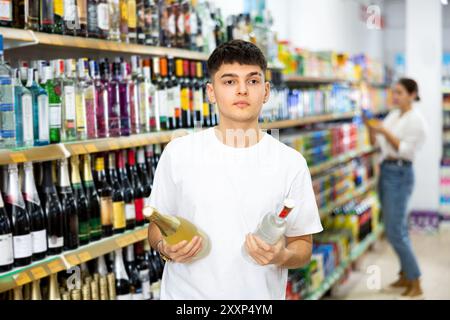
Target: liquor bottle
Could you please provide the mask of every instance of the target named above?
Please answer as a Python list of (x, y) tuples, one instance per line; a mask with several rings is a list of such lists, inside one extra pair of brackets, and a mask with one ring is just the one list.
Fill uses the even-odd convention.
[(158, 9), (157, 9), (159, 17), (159, 45), (162, 46), (168, 46), (168, 16), (168, 1), (155, 1), (156, 5), (157, 5)]
[(13, 1), (11, 0), (7, 0), (2, 2), (2, 10), (0, 16), (0, 26), (3, 27), (10, 27), (12, 26), (13, 18)]
[(163, 275), (164, 267), (164, 261), (162, 260), (160, 255), (152, 248), (151, 250), (150, 248), (149, 254), (151, 258), (152, 262), (155, 266), (155, 271), (156, 269), (158, 279), (161, 280)]
[(64, 250), (71, 250), (76, 249), (79, 245), (79, 231), (78, 208), (77, 204), (74, 197), (70, 183), (68, 168), (68, 159), (58, 160), (59, 170), (59, 175), (58, 192), (61, 204), (61, 206), (64, 218)]
[(175, 7), (173, 2), (168, 2), (166, 8), (167, 12), (166, 39), (165, 46), (170, 47), (176, 47), (177, 43), (176, 24), (176, 16)]
[(78, 22), (76, 18), (77, 14), (76, 13), (77, 11), (76, 0), (64, 0), (63, 3), (64, 10), (64, 14), (63, 18), (64, 20), (64, 24), (65, 34), (74, 36), (76, 35), (76, 31), (79, 27)]
[(61, 300), (60, 290), (59, 289), (57, 277), (57, 273), (56, 275), (55, 273), (50, 275), (49, 286), (49, 300)]
[(98, 0), (87, 0), (87, 31), (88, 37), (93, 38), (98, 38), (99, 36), (98, 23), (98, 11), (97, 13), (98, 5)]
[(153, 163), (153, 156), (154, 158), (153, 149), (153, 145), (148, 145), (146, 146), (145, 147), (145, 160), (147, 168), (148, 175), (150, 183), (151, 187), (153, 183), (154, 172)]
[(72, 141), (76, 140), (77, 136), (76, 127), (76, 109), (75, 84), (74, 80), (72, 76), (72, 60), (68, 59), (69, 60), (65, 60), (64, 65), (65, 76), (63, 79), (62, 98), (62, 132), (61, 130), (62, 137), (62, 141)]
[(150, 300), (151, 298), (150, 280), (149, 261), (148, 256), (144, 250), (144, 242), (146, 242), (148, 247), (148, 241), (144, 241), (135, 243), (136, 261), (136, 268), (137, 268), (142, 288), (142, 296), (143, 300)]
[(75, 155), (71, 157), (71, 182), (73, 191), (73, 195), (77, 206), (78, 212), (79, 234), (79, 239), (80, 245), (84, 245), (90, 242), (90, 226), (91, 220), (90, 213), (86, 196), (84, 192), (83, 186), (81, 181), (79, 165), (79, 157)]
[(191, 73), (195, 79), (194, 86), (194, 112), (195, 110), (194, 118), (196, 127), (201, 127), (204, 121), (203, 118), (204, 117), (203, 112), (203, 98), (204, 94), (203, 89), (203, 72), (201, 63), (192, 61), (191, 64)]
[(145, 28), (145, 9), (144, 0), (136, 0), (137, 21), (137, 26), (136, 30), (137, 36), (137, 43), (140, 44), (145, 44), (145, 32), (144, 34)]
[(107, 0), (108, 4), (110, 23), (110, 27), (108, 39), (114, 41), (120, 41), (120, 35), (121, 29), (120, 31), (121, 21), (120, 0)]
[(90, 76), (89, 69), (89, 63), (87, 59), (84, 59), (83, 63), (84, 67), (85, 79), (84, 77), (85, 88), (84, 93), (85, 91), (86, 123), (87, 139), (93, 139), (97, 138), (97, 123), (96, 110), (98, 109), (97, 104), (97, 94), (95, 86), (94, 79)]
[(129, 89), (130, 103), (130, 116), (131, 134), (138, 134), (142, 132), (140, 115), (141, 115), (140, 99), (139, 88), (140, 84), (143, 80), (141, 73), (140, 64), (140, 60), (138, 56), (131, 56), (131, 78), (128, 72)]
[(100, 276), (101, 277), (108, 276), (106, 275), (110, 272), (109, 271), (106, 266), (105, 257), (102, 255), (98, 257), (97, 262), (96, 271)]
[(32, 260), (33, 247), (32, 242), (30, 217), (25, 205), (22, 195), (19, 189), (19, 184), (18, 169), (16, 164), (10, 164), (8, 167), (8, 185), (6, 203), (6, 208), (12, 223), (14, 254), (14, 267), (24, 266), (30, 264)]
[(197, 67), (202, 69), (197, 71), (200, 73), (202, 79), (202, 83), (203, 99), (202, 98), (203, 104), (203, 127), (208, 127), (212, 126), (211, 122), (210, 105), (209, 100), (207, 94), (207, 85), (208, 81), (206, 76), (205, 78), (205, 75), (204, 70), (205, 72), (204, 66), (202, 62), (197, 63), (201, 66)]
[(13, 12), (12, 17), (13, 15), (12, 27), (17, 28), (23, 29), (25, 25), (25, 1), (23, 0), (14, 0), (13, 3)]
[(39, 31), (40, 25), (39, 27), (40, 7), (40, 1), (27, 1), (26, 5), (25, 16), (25, 29), (31, 29), (29, 30)]
[(15, 130), (14, 97), (14, 86), (12, 76), (12, 70), (4, 60), (3, 53), (3, 36), (0, 34), (0, 93), (1, 91), (0, 100), (1, 107), (0, 116), (0, 148), (11, 147), (15, 147)]
[(75, 91), (76, 125), (77, 140), (85, 140), (87, 137), (86, 103), (86, 90), (87, 88), (84, 61), (83, 59), (79, 59), (76, 66), (77, 74), (77, 79), (75, 87)]
[(48, 254), (53, 255), (61, 253), (63, 248), (64, 243), (63, 220), (63, 215), (58, 195), (54, 183), (52, 171), (52, 162), (43, 162), (43, 168), (42, 183), (40, 188), (41, 192), (41, 200), (47, 221), (47, 232)]
[(167, 103), (168, 115), (167, 120), (169, 129), (173, 130), (179, 127), (178, 121), (179, 117), (177, 117), (179, 110), (179, 105), (180, 105), (177, 101), (180, 95), (176, 92), (178, 84), (176, 80), (177, 79), (173, 79), (175, 71), (174, 63), (173, 57), (168, 57), (168, 76), (164, 79), (167, 90)]
[(118, 169), (118, 174), (122, 188), (124, 197), (125, 207), (126, 229), (130, 230), (135, 228), (136, 222), (136, 211), (135, 206), (134, 191), (131, 184), (129, 179), (127, 173), (125, 166), (125, 162), (126, 150), (120, 150), (116, 152), (118, 163), (117, 171)]
[(116, 300), (131, 300), (132, 298), (130, 292), (130, 283), (129, 278), (126, 271), (123, 260), (122, 249), (116, 249), (114, 256), (114, 268), (115, 280)]
[(12, 229), (11, 222), (6, 211), (4, 205), (3, 198), (0, 194), (0, 272), (5, 272), (11, 270), (13, 266), (14, 262), (13, 239), (13, 234)]
[(152, 188), (151, 185), (151, 178), (149, 175), (149, 173), (145, 159), (145, 151), (143, 147), (141, 147), (137, 149), (137, 172), (138, 172), (137, 176), (141, 178), (141, 185), (142, 183), (144, 194), (143, 192), (144, 198), (144, 206), (146, 206), (151, 193)]
[(119, 0), (120, 8), (120, 41), (125, 43), (129, 43), (128, 32), (128, 0)]
[[(214, 126), (218, 125), (219, 121), (218, 116), (217, 104), (212, 104), (207, 97), (206, 92), (204, 101), (208, 101), (210, 118), (210, 126)], [(203, 68), (203, 74), (205, 75), (204, 86), (205, 91), (206, 89), (206, 85), (208, 82), (208, 77), (209, 77), (207, 68), (207, 64), (206, 62), (202, 62)]]
[(2, 186), (1, 193), (3, 198), (6, 199), (7, 195), (8, 181), (8, 166), (6, 165), (4, 166), (2, 166)]
[(188, 18), (189, 20), (189, 16), (184, 14), (182, 6), (181, 1), (177, 0), (173, 2), (173, 8), (175, 16), (176, 22), (176, 36), (175, 41), (176, 47), (181, 48), (185, 48), (186, 44), (185, 45), (186, 23), (185, 19)]
[(128, 38), (130, 43), (136, 43), (137, 41), (137, 18), (136, 14), (137, 14), (136, 0), (127, 0), (128, 18)]
[(189, 49), (195, 51), (195, 50), (196, 49), (191, 46), (191, 35), (194, 30), (193, 29), (193, 28), (197, 28), (196, 21), (194, 16), (191, 11), (191, 8), (188, 1), (181, 1), (180, 4), (180, 9), (181, 13), (179, 14), (183, 16), (184, 29), (183, 40), (183, 46), (184, 48)]
[(49, 133), (50, 143), (59, 143), (61, 139), (61, 88), (60, 83), (53, 80), (53, 73), (56, 79), (61, 77), (60, 60), (53, 60), (52, 63), (52, 67), (45, 67), (46, 77), (47, 81), (44, 85), (44, 89), (47, 91), (49, 100), (49, 112), (50, 116), (49, 123)]
[(194, 75), (191, 68), (192, 64), (190, 60), (185, 60), (184, 63), (184, 72), (189, 88), (189, 101), (190, 121), (190, 126), (192, 129), (195, 125), (195, 119), (194, 100), (194, 90), (195, 92), (194, 83)]
[(158, 46), (160, 45), (160, 21), (159, 10), (158, 5), (155, 0), (144, 0), (145, 14), (145, 45)]
[(152, 147), (154, 147), (153, 160), (153, 172), (155, 172), (160, 158), (161, 156), (162, 149), (160, 144), (157, 144)]
[(95, 97), (96, 101), (95, 103), (96, 107), (95, 112), (96, 120), (96, 129), (98, 138), (104, 138), (109, 136), (108, 123), (108, 90), (109, 86), (105, 87), (104, 83), (100, 80), (99, 73), (99, 67), (97, 61), (89, 61), (90, 70), (90, 74), (94, 84), (95, 90)]
[[(113, 68), (112, 77), (109, 83), (110, 88), (109, 91), (108, 117), (109, 121), (109, 133), (110, 137), (115, 137), (120, 136), (121, 132), (120, 103), (120, 92), (119, 88), (120, 84), (120, 63), (115, 62), (112, 64)], [(107, 61), (104, 67), (106, 70)]]
[(32, 97), (31, 93), (27, 88), (23, 86), (20, 80), (19, 71), (15, 69), (14, 74), (14, 87), (15, 99), (16, 141), (16, 146), (21, 147), (29, 147), (33, 146), (34, 142), (33, 127), (33, 118)]
[(76, 34), (77, 36), (86, 37), (88, 36), (87, 25), (87, 1), (89, 0), (76, 0), (76, 21), (78, 25), (77, 28)]
[(189, 242), (196, 236), (201, 237), (203, 242), (201, 251), (193, 258), (197, 260), (205, 257), (209, 253), (210, 247), (208, 236), (196, 226), (187, 220), (179, 216), (165, 215), (157, 211), (158, 210), (149, 206), (144, 209), (144, 213), (147, 218), (159, 228), (165, 241), (169, 244), (173, 245), (185, 240)]
[(188, 74), (188, 69), (185, 68), (185, 61), (178, 59), (176, 62), (177, 71), (177, 75), (180, 80), (181, 90), (181, 111), (182, 127), (187, 128), (191, 127), (191, 122), (190, 99), (190, 88)]
[(138, 270), (136, 264), (134, 253), (134, 244), (125, 247), (126, 256), (125, 254), (125, 266), (129, 280), (130, 286), (130, 292), (132, 300), (144, 300), (143, 293), (142, 283), (140, 279), (140, 275)]
[(113, 233), (123, 233), (126, 227), (125, 206), (123, 191), (122, 186), (119, 181), (117, 174), (116, 158), (114, 152), (110, 152), (108, 155), (108, 175), (109, 183), (112, 188), (112, 197), (113, 213), (112, 217), (113, 225)]
[(136, 218), (136, 223), (139, 227), (145, 224), (145, 221), (143, 213), (144, 201), (144, 188), (141, 183), (140, 178), (137, 171), (136, 164), (136, 160), (135, 153), (134, 149), (128, 149), (128, 160), (127, 167), (128, 177), (130, 180), (134, 193), (135, 206)]
[(151, 85), (149, 65), (145, 60), (140, 60), (142, 65), (138, 66), (137, 76), (135, 82), (137, 79), (137, 95), (139, 103), (139, 131), (144, 133), (150, 132), (150, 124), (151, 102), (152, 97), (151, 94)]
[(102, 235), (105, 237), (111, 236), (113, 233), (113, 216), (112, 190), (106, 178), (104, 164), (104, 158), (101, 154), (95, 158), (95, 170), (96, 178), (95, 182), (100, 200), (101, 223), (102, 225)]
[(28, 162), (24, 164), (24, 176), (22, 186), (22, 191), (25, 202), (26, 209), (30, 216), (30, 222), (31, 234), (33, 249), (33, 256), (32, 254), (33, 261), (41, 260), (47, 255), (47, 234), (45, 217), (37, 191), (34, 177), (33, 166), (31, 162)]
[(33, 99), (33, 125), (34, 145), (37, 146), (47, 145), (49, 142), (49, 104), (48, 95), (45, 89), (40, 86), (37, 82), (38, 76), (38, 71), (30, 68), (28, 70), (28, 81), (26, 86), (32, 94)]
[(83, 157), (83, 185), (84, 187), (88, 210), (87, 210), (90, 217), (90, 239), (94, 241), (100, 239), (102, 235), (101, 210), (100, 202), (92, 176), (91, 165), (91, 159), (89, 154), (85, 154)]
[(167, 130), (169, 127), (167, 121), (168, 114), (167, 95), (167, 89), (165, 85), (166, 84), (165, 79), (167, 75), (167, 61), (163, 58), (153, 58), (153, 67), (155, 82), (157, 87), (156, 98), (156, 103), (159, 110), (159, 114), (160, 124), (161, 130)]
[[(64, 17), (64, 0), (54, 0), (53, 3), (53, 16), (54, 18), (53, 33), (58, 34), (64, 34), (65, 32)], [(28, 1), (31, 2), (35, 2), (33, 1)]]
[(119, 81), (119, 90), (120, 112), (120, 130), (121, 136), (129, 136), (131, 132), (130, 131), (131, 126), (130, 115), (130, 83), (128, 79), (127, 62), (121, 62), (117, 58), (116, 62), (117, 68), (120, 68), (120, 76), (118, 77)]
[(151, 132), (160, 131), (160, 125), (159, 108), (155, 85), (152, 81), (151, 66), (151, 61), (147, 58), (143, 63), (143, 69), (146, 86), (148, 86), (149, 109), (149, 119), (148, 119), (150, 130)]
[(97, 0), (96, 9), (97, 7), (97, 15), (96, 19), (97, 19), (94, 23), (94, 27), (96, 21), (97, 33), (97, 37), (101, 39), (108, 39), (109, 36), (110, 38), (110, 33), (113, 27), (111, 18), (112, 18), (110, 10), (111, 9), (108, 0)]
[[(40, 0), (39, 13), (40, 31), (50, 33), (54, 33), (55, 28), (54, 11), (54, 1), (52, 0)], [(37, 2), (35, 1), (30, 1), (30, 3), (33, 2)]]
[(154, 300), (159, 300), (160, 298), (160, 292), (161, 284), (160, 273), (158, 269), (158, 265), (157, 265), (151, 250), (147, 245), (146, 254), (147, 255), (149, 262), (150, 285), (151, 295), (151, 299)]

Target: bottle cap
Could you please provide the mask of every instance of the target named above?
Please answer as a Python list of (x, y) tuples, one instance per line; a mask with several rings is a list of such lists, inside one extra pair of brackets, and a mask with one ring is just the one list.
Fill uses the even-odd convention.
[(285, 199), (283, 204), (284, 206), (282, 210), (279, 214), (279, 217), (282, 218), (286, 218), (290, 212), (295, 206), (295, 201), (291, 199)]

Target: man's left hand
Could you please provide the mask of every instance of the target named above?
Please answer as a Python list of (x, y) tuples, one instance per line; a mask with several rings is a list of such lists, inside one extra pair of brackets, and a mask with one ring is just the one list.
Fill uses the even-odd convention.
[(263, 266), (272, 264), (279, 265), (283, 265), (285, 258), (285, 237), (282, 237), (275, 245), (270, 245), (266, 243), (257, 236), (249, 233), (246, 237), (245, 246), (248, 253), (258, 264)]

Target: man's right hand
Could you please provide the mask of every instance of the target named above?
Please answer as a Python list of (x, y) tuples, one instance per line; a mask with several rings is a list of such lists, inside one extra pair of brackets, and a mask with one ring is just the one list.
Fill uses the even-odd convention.
[(199, 253), (202, 248), (202, 238), (196, 235), (189, 243), (185, 240), (178, 243), (174, 245), (169, 245), (163, 240), (159, 246), (161, 253), (171, 259), (172, 261), (180, 263), (187, 263), (191, 262), (194, 257)]

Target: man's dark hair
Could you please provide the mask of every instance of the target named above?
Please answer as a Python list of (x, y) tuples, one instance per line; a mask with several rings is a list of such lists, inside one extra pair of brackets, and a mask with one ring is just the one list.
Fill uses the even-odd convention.
[(229, 64), (238, 63), (241, 65), (255, 65), (260, 67), (265, 74), (267, 67), (267, 61), (261, 50), (255, 44), (241, 40), (233, 40), (223, 44), (216, 48), (210, 56), (207, 63), (210, 77), (212, 79), (215, 74), (223, 64)]

